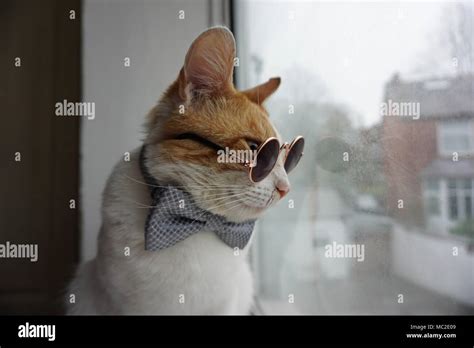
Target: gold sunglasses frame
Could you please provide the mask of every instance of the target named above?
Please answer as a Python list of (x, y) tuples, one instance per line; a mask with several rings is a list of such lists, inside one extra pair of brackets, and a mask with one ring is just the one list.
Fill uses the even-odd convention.
[[(252, 183), (260, 182), (252, 180), (252, 174), (253, 168), (257, 166), (255, 163), (257, 159), (260, 152), (263, 148), (268, 142), (276, 140), (279, 145), (279, 151), (277, 156), (277, 160), (274, 163), (272, 167), (266, 176), (259, 181), (263, 180), (272, 172), (283, 149), (287, 149), (283, 163), (285, 164), (289, 153), (298, 140), (305, 138), (301, 135), (296, 136), (291, 143), (286, 142), (280, 145), (280, 141), (275, 137), (271, 137), (266, 140), (257, 148), (255, 157), (253, 162), (246, 162), (242, 164), (248, 169), (249, 178)], [(301, 158), (304, 154), (304, 152), (301, 152)]]

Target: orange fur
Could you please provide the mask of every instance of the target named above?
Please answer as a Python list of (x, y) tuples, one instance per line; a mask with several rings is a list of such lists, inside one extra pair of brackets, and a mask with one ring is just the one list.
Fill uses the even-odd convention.
[[(192, 140), (177, 140), (173, 138), (180, 134), (192, 132), (223, 147), (228, 147), (236, 150), (249, 149), (247, 141), (251, 140), (260, 143), (276, 134), (269, 120), (268, 112), (260, 104), (278, 88), (281, 79), (275, 78), (250, 90), (240, 92), (235, 89), (232, 83), (233, 61), (235, 54), (235, 45), (232, 34), (226, 28), (212, 28), (199, 36), (192, 44), (186, 56), (185, 63), (177, 78), (164, 94), (157, 106), (152, 109), (148, 116), (148, 144), (159, 144), (169, 161), (184, 161), (211, 167), (217, 171), (228, 170), (246, 170), (242, 165), (218, 163), (216, 151)], [(184, 107), (184, 113), (180, 113), (180, 108)]]

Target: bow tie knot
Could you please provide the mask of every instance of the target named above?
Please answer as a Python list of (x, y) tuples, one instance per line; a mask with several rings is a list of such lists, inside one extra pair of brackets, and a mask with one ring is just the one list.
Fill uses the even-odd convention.
[(240, 223), (229, 222), (223, 217), (202, 209), (197, 206), (189, 193), (172, 186), (167, 186), (154, 190), (153, 202), (146, 223), (145, 232), (146, 230), (145, 246), (147, 250), (160, 250), (171, 246), (204, 229), (214, 232), (224, 242), (228, 245), (233, 248), (237, 247), (243, 249), (248, 242), (251, 236), (255, 222), (251, 221)]

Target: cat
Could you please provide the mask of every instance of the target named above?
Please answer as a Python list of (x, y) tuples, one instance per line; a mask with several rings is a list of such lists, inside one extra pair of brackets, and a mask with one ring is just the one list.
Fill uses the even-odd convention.
[[(191, 45), (177, 78), (165, 92), (156, 106), (149, 112), (145, 123), (146, 165), (151, 176), (160, 184), (169, 183), (185, 189), (200, 208), (225, 217), (230, 222), (241, 222), (259, 218), (268, 208), (276, 204), (291, 188), (283, 163), (283, 150), (271, 174), (256, 184), (249, 180), (247, 168), (233, 163), (218, 163), (216, 151), (193, 139), (176, 139), (177, 134), (192, 133), (222, 146), (237, 149), (247, 149), (272, 137), (280, 137), (262, 103), (280, 86), (280, 78), (274, 78), (249, 90), (237, 91), (232, 83), (236, 47), (233, 34), (226, 27), (213, 27), (200, 34)], [(238, 254), (213, 232), (204, 229), (170, 247), (155, 251), (144, 250), (144, 227), (151, 202), (150, 191), (140, 170), (139, 160), (140, 148), (132, 151), (130, 161), (119, 161), (108, 180), (103, 194), (102, 223), (98, 240), (98, 253), (94, 259), (80, 266), (68, 289), (67, 314), (89, 314), (112, 315), (147, 314), (249, 314), (253, 303), (254, 292), (252, 274), (246, 257), (250, 247), (251, 241)], [(75, 304), (69, 301), (71, 293), (75, 296)]]

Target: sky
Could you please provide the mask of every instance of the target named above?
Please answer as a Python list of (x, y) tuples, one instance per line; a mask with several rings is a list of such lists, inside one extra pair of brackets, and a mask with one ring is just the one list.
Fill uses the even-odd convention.
[[(298, 70), (307, 72), (305, 79), (315, 79), (327, 89), (327, 98), (340, 104), (344, 104), (351, 112), (354, 124), (358, 126), (370, 126), (380, 120), (379, 111), (385, 83), (398, 71), (402, 79), (415, 79), (423, 71), (429, 70), (425, 66), (433, 55), (438, 55), (438, 37), (443, 13), (446, 9), (446, 2), (437, 1), (409, 2), (405, 1), (389, 2), (367, 2), (355, 1), (347, 2), (331, 1), (264, 1), (249, 0), (240, 3), (246, 13), (244, 25), (246, 29), (248, 53), (260, 56), (264, 61), (261, 80), (278, 75), (283, 76), (281, 94), (290, 92), (284, 88), (285, 79), (291, 79), (290, 72)], [(450, 73), (451, 60), (447, 58), (444, 73)]]

